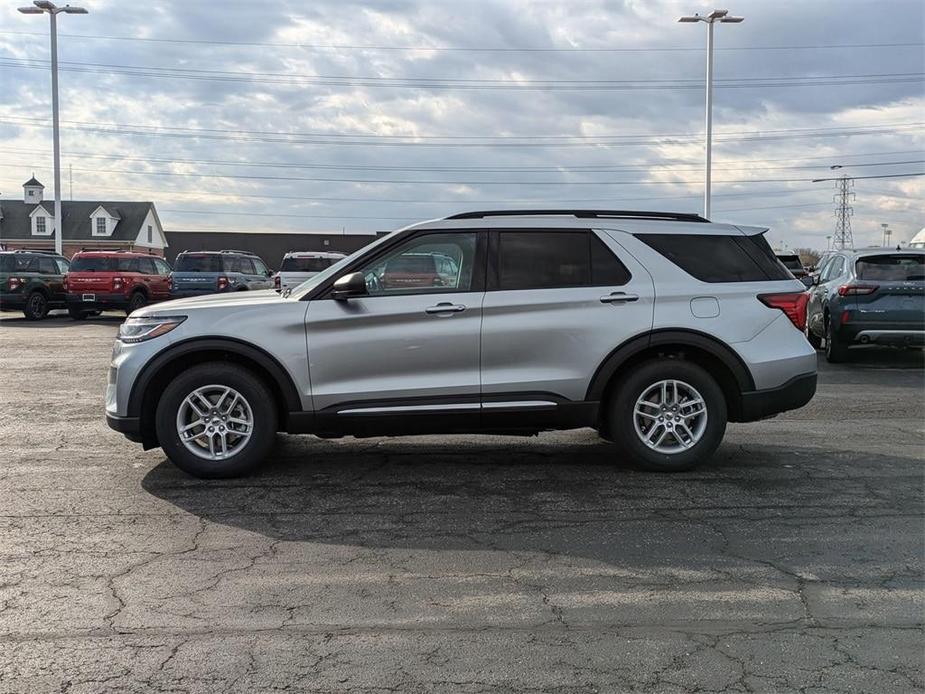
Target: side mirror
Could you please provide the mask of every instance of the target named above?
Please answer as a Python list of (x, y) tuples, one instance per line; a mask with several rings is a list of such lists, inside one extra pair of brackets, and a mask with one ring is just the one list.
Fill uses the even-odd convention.
[(804, 285), (808, 288), (812, 287), (815, 283), (815, 278), (811, 275), (805, 275), (800, 278)]
[(332, 297), (336, 300), (345, 300), (351, 297), (365, 296), (368, 295), (364, 273), (356, 272), (342, 276), (334, 282), (332, 290)]

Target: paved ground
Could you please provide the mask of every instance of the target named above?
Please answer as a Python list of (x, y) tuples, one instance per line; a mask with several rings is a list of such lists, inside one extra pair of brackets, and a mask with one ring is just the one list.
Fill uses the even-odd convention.
[(5, 317), (0, 324), (0, 692), (300, 691), (407, 692), (553, 691), (558, 692), (911, 692), (923, 689), (923, 374), (921, 353), (865, 355), (855, 365), (822, 368), (819, 394), (805, 409), (761, 424), (732, 425), (714, 463), (698, 472), (667, 477), (633, 471), (587, 430), (520, 440), (483, 438), (324, 441), (285, 436), (266, 471), (248, 480), (199, 482), (105, 428), (100, 402), (116, 319), (77, 324), (61, 318), (34, 325)]

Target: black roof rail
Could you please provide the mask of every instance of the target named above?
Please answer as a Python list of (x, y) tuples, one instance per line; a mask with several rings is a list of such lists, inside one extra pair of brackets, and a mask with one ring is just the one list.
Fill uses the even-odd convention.
[(234, 253), (251, 256), (257, 256), (254, 252), (242, 250), (228, 249), (222, 249), (219, 253), (230, 253), (228, 254)]
[(500, 210), (476, 211), (456, 214), (444, 218), (448, 220), (481, 219), (486, 217), (505, 216), (573, 216), (577, 218), (605, 218), (646, 219), (709, 223), (707, 219), (695, 213), (614, 210), (528, 209), (530, 210)]

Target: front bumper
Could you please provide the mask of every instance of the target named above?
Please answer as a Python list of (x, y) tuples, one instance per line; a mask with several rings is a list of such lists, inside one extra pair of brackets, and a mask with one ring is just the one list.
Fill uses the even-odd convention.
[(118, 293), (102, 293), (86, 292), (86, 294), (93, 294), (95, 299), (91, 301), (84, 301), (83, 298), (84, 293), (68, 293), (66, 298), (68, 309), (90, 310), (95, 310), (126, 309), (130, 300), (124, 294)]
[(797, 376), (792, 378), (782, 385), (775, 388), (745, 392), (741, 396), (741, 407), (739, 415), (734, 421), (748, 422), (766, 418), (788, 410), (796, 409), (803, 406), (809, 402), (815, 394), (817, 383), (817, 374), (813, 372)]
[(130, 440), (138, 443), (142, 442), (140, 419), (139, 417), (130, 417), (118, 416), (106, 411), (106, 418), (107, 424), (110, 428), (123, 434)]

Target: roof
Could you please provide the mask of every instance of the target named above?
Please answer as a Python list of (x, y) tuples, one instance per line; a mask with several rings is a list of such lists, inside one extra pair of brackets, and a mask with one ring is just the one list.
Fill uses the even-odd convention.
[[(62, 201), (63, 240), (85, 240), (134, 241), (137, 237), (148, 212), (153, 209), (153, 202), (97, 201)], [(4, 240), (40, 238), (31, 234), (31, 224), (30, 215), (39, 205), (53, 218), (53, 202), (47, 201), (38, 204), (15, 200), (8, 200), (0, 199), (0, 208), (2, 215), (0, 222), (0, 239)], [(90, 215), (100, 206), (104, 207), (109, 213), (119, 220), (110, 236), (102, 237), (92, 235)], [(43, 238), (54, 238), (52, 234)]]
[(909, 244), (921, 244), (925, 245), (925, 226), (921, 230), (914, 235)]
[(23, 187), (30, 186), (35, 186), (39, 187), (44, 188), (44, 185), (39, 182), (33, 175), (30, 179), (23, 184)]

